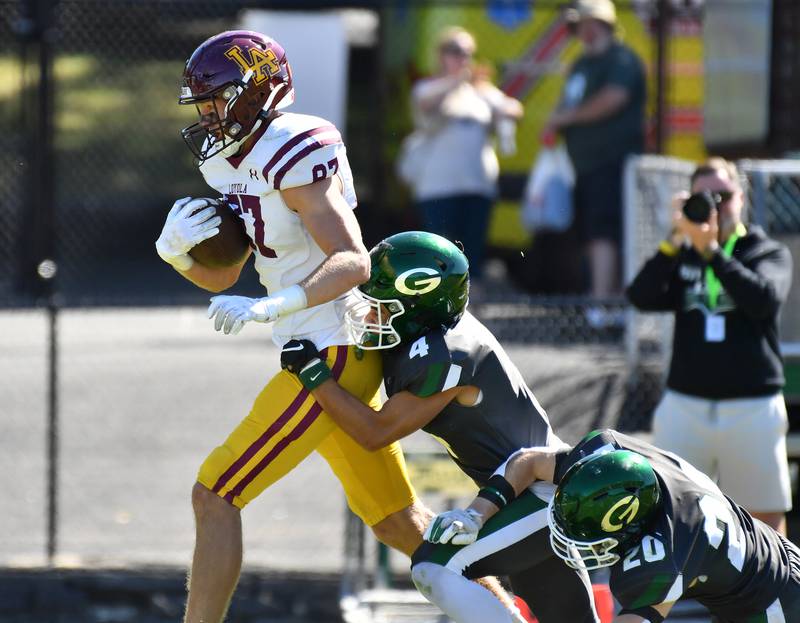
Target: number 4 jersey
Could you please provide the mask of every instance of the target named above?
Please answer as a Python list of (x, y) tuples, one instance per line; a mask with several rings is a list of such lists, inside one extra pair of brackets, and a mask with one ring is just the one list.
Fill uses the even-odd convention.
[(479, 485), (485, 484), (497, 467), (519, 448), (544, 445), (563, 446), (563, 442), (553, 433), (546, 415), (514, 364), (488, 329), (467, 312), (453, 328), (430, 331), (415, 341), (384, 351), (384, 378), (387, 394), (391, 396), (404, 390), (421, 397), (427, 397), (457, 386), (476, 386), (480, 391), (478, 402), (472, 406), (463, 406), (454, 401), (449, 404), (422, 429), (443, 444), (459, 467)]
[(743, 509), (724, 495), (712, 480), (678, 456), (626, 435), (607, 430), (586, 436), (569, 454), (558, 458), (555, 479), (557, 483), (570, 466), (583, 457), (598, 451), (621, 449), (637, 452), (649, 460), (659, 480), (663, 502), (663, 509), (642, 541), (622, 554), (621, 560), (611, 567), (611, 591), (622, 606), (622, 613), (636, 614), (653, 623), (663, 620), (651, 606), (681, 598), (696, 599), (724, 621), (762, 623), (800, 621), (800, 551), (776, 532), (753, 518)]
[[(289, 209), (283, 200), (280, 191), (313, 183), (337, 175), (342, 183), (344, 197), (352, 209), (357, 206), (351, 171), (340, 133), (332, 124), (319, 117), (289, 113), (280, 115), (257, 128), (250, 148), (230, 157), (218, 155), (206, 160), (199, 168), (206, 182), (225, 197), (229, 206), (243, 219), (255, 256), (255, 269), (269, 294), (298, 283), (314, 271), (327, 257), (304, 226), (298, 214)], [(275, 322), (273, 326), (273, 338), (279, 346), (293, 337), (310, 339), (320, 348), (350, 342), (343, 320), (344, 309), (351, 303), (352, 294), (348, 293), (334, 301), (296, 312)]]

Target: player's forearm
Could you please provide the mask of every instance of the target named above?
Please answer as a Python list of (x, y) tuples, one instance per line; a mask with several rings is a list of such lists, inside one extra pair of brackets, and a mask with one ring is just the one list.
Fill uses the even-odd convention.
[[(519, 495), (536, 480), (552, 480), (555, 462), (555, 453), (545, 449), (541, 450), (527, 449), (514, 454), (510, 459), (495, 472), (495, 478), (499, 473), (514, 490), (514, 495)], [(484, 522), (497, 513), (501, 508), (485, 497), (478, 496), (472, 502), (468, 508), (480, 513)]]
[(186, 279), (201, 288), (211, 292), (220, 292), (226, 290), (237, 282), (242, 269), (242, 265), (226, 268), (210, 268), (196, 262), (187, 270), (181, 271), (176, 269), (179, 274)]
[(518, 495), (537, 480), (552, 482), (554, 478), (556, 449), (540, 447), (527, 449), (512, 457), (506, 466), (504, 476)]
[(334, 252), (310, 275), (299, 284), (305, 291), (308, 307), (312, 307), (333, 300), (369, 279), (370, 269), (369, 257), (365, 250), (344, 250)]
[(335, 381), (330, 379), (313, 390), (313, 396), (336, 423), (342, 429), (364, 448), (373, 451), (386, 446), (394, 440), (389, 438), (388, 432), (381, 419), (375, 411), (348, 392)]

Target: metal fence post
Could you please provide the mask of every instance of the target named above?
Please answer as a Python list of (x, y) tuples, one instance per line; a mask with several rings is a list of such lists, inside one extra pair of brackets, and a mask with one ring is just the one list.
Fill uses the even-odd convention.
[[(47, 396), (47, 536), (47, 556), (48, 564), (52, 565), (56, 556), (58, 541), (58, 475), (59, 453), (58, 384), (58, 307), (51, 291), (48, 300), (47, 308), (48, 322)], [(47, 276), (49, 270), (48, 265), (49, 259), (41, 263), (44, 268), (40, 273), (43, 280), (51, 281), (55, 273), (53, 264), (52, 276)], [(52, 285), (47, 285), (48, 289), (52, 289)]]
[(27, 186), (30, 204), (24, 205), (27, 228), (22, 237), (22, 255), (21, 288), (34, 296), (38, 303), (46, 307), (48, 318), (47, 397), (46, 461), (47, 465), (46, 525), (47, 529), (46, 552), (48, 563), (52, 565), (57, 551), (58, 479), (58, 446), (57, 327), (58, 313), (55, 292), (56, 262), (52, 259), (55, 255), (54, 162), (53, 139), (54, 130), (53, 17), (57, 0), (27, 0), (23, 6), (23, 57), (27, 58), (29, 49), (33, 54), (38, 70), (37, 88), (30, 93), (30, 100), (24, 108), (29, 114), (27, 128), (29, 150), (28, 157), (29, 162)]

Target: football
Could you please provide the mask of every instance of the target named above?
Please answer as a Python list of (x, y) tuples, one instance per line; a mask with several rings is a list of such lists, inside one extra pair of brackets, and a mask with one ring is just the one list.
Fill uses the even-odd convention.
[(223, 201), (217, 201), (213, 204), (216, 208), (216, 214), (222, 219), (217, 234), (197, 244), (189, 251), (189, 255), (198, 263), (211, 268), (226, 268), (241, 263), (248, 253), (250, 241), (241, 218)]

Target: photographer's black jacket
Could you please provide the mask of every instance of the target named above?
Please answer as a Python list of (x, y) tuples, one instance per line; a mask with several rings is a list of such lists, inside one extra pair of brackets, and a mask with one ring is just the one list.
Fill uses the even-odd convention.
[[(771, 239), (758, 226), (749, 226), (746, 235), (737, 241), (731, 257), (726, 257), (720, 249), (708, 263), (691, 247), (684, 247), (673, 257), (659, 251), (647, 261), (627, 290), (627, 296), (636, 307), (645, 311), (675, 311), (672, 359), (667, 384), (668, 388), (690, 395), (711, 399), (720, 399), (765, 396), (779, 392), (784, 384), (782, 360), (779, 350), (778, 318), (781, 305), (786, 300), (791, 283), (792, 257), (785, 246)], [(704, 268), (711, 265), (722, 287), (715, 312), (725, 316), (725, 339), (721, 342), (707, 342), (705, 338), (706, 316), (709, 312)]]

